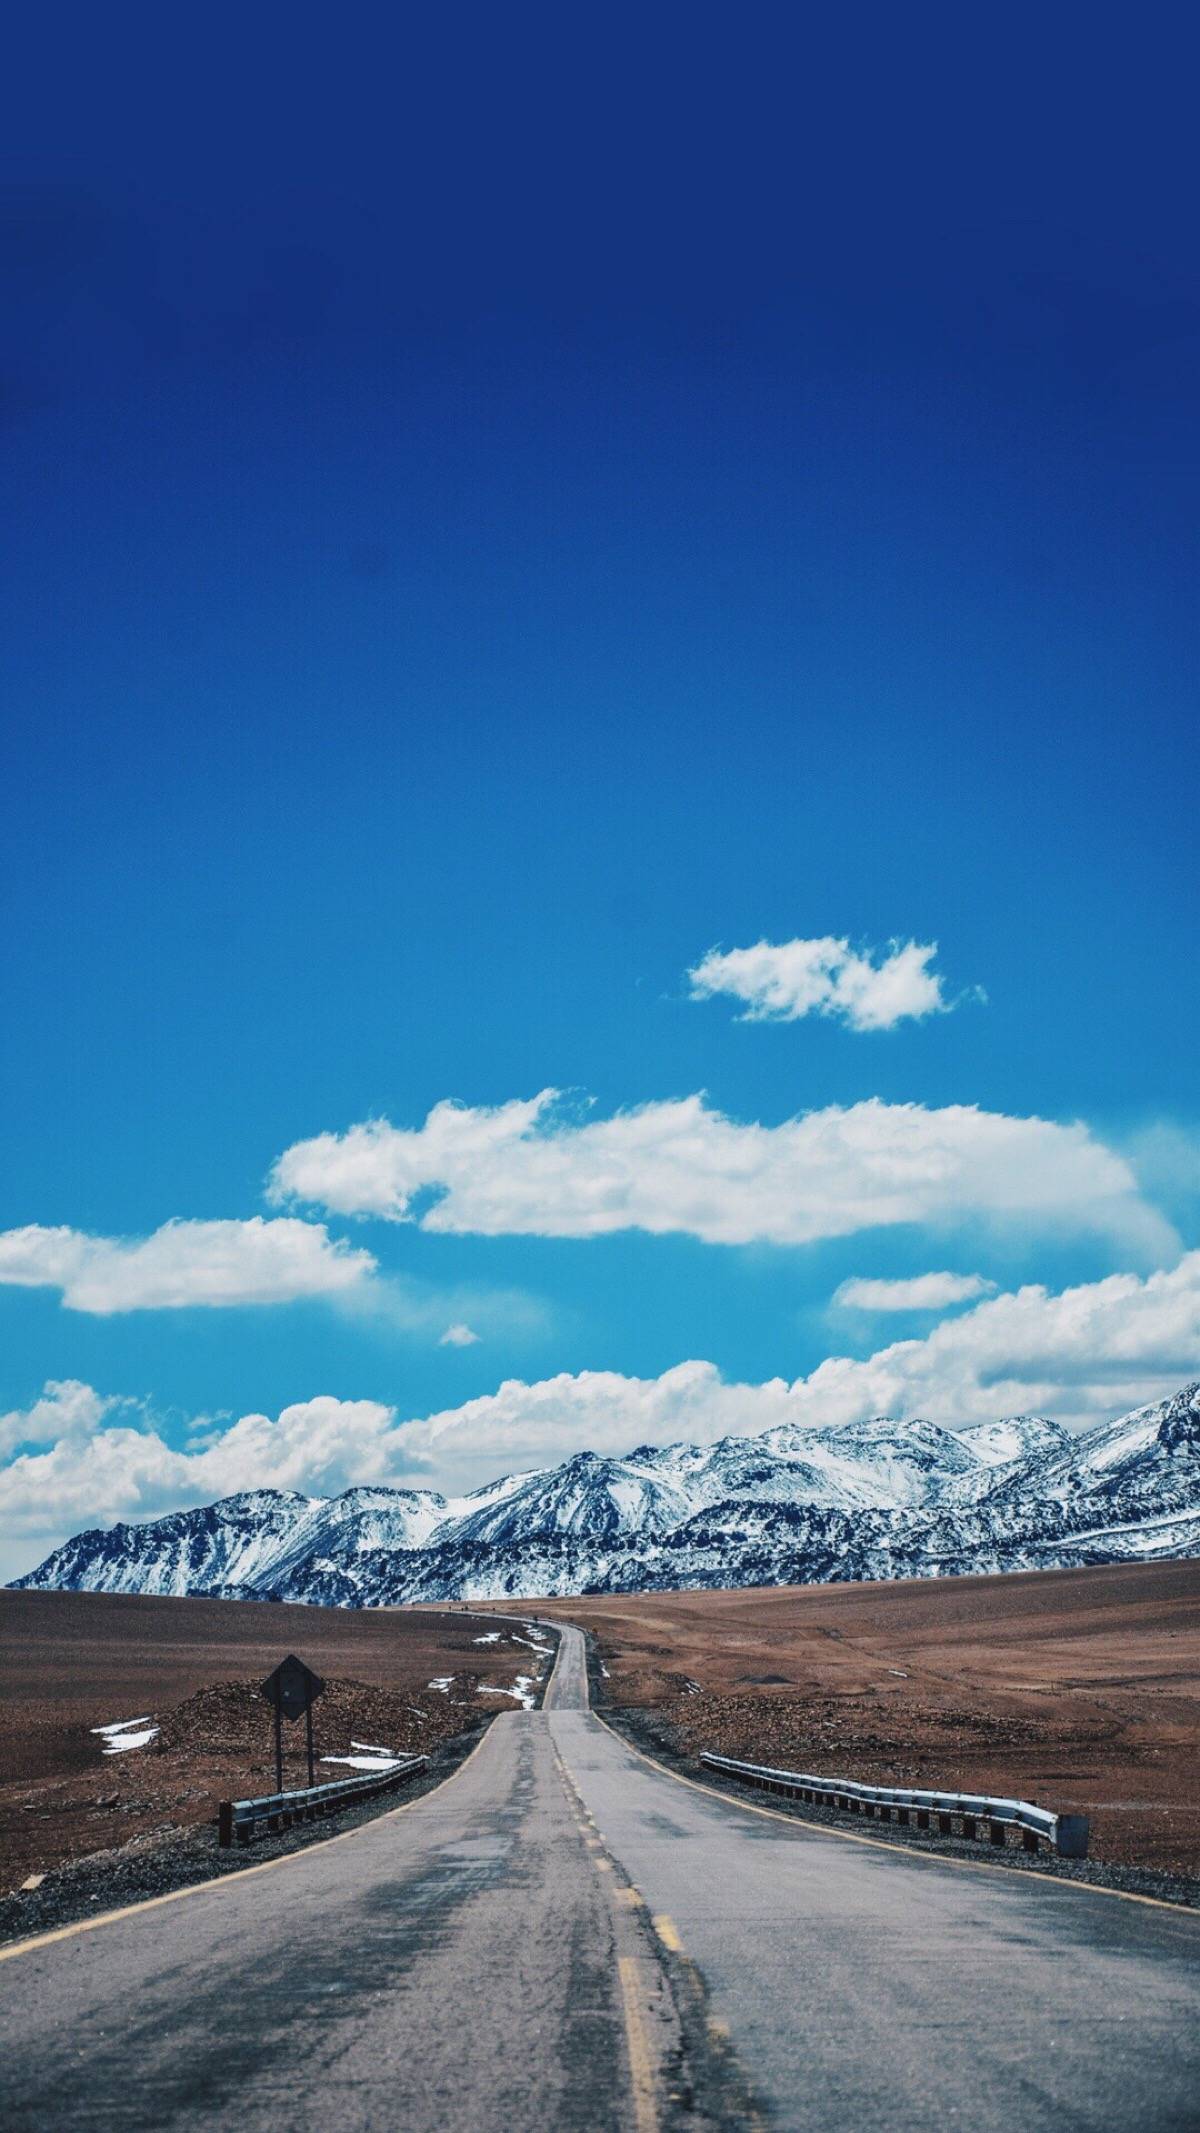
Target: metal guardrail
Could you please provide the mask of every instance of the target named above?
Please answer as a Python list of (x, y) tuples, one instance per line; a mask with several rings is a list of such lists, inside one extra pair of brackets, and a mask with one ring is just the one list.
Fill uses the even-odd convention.
[(420, 1769), (427, 1766), (429, 1758), (423, 1754), (408, 1758), (381, 1773), (341, 1780), (306, 1789), (279, 1793), (249, 1800), (220, 1802), (218, 1812), (218, 1841), (222, 1847), (248, 1843), (263, 1829), (277, 1831), (317, 1819), (348, 1805), (394, 1790)]
[[(1010, 1826), (1020, 1831), (1024, 1850), (1035, 1852), (1044, 1845), (1060, 1857), (1087, 1858), (1090, 1822), (1084, 1814), (1058, 1814), (1023, 1801), (998, 1797), (866, 1785), (837, 1778), (779, 1770), (705, 1752), (700, 1755), (701, 1764), (781, 1795), (816, 1804), (934, 1832), (963, 1837), (1003, 1847)], [(959, 1831), (952, 1828), (955, 1817), (962, 1823)]]

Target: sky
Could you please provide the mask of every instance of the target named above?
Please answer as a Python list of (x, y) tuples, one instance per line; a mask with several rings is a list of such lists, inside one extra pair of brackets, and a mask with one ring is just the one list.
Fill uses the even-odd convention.
[(772, 7), (736, 21), (704, 11), (399, 20), (382, 12), (28, 21), (16, 37), (0, 175), (6, 342), (0, 385), (11, 533), (2, 587), (6, 756), (0, 788), (0, 1575), (19, 1575), (71, 1531), (269, 1484), (317, 1492), (377, 1480), (458, 1490), (574, 1452), (889, 1411), (954, 1424), (1031, 1409), (1083, 1428), (1200, 1374), (1200, 1129), (1195, 845), (1200, 324), (1189, 35), (1178, 13), (1140, 18), (1135, 40), (1053, 10), (972, 23), (946, 10), (815, 21)]

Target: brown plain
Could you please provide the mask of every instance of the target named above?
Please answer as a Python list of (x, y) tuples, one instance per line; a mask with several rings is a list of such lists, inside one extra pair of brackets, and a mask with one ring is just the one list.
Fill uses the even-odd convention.
[(1091, 1816), (1093, 1857), (1195, 1875), (1200, 1869), (1200, 1562), (1166, 1563), (930, 1581), (599, 1597), (532, 1603), (541, 1614), (574, 1619), (594, 1632), (611, 1676), (606, 1688), (614, 1704), (642, 1707), (686, 1755), (702, 1749), (848, 1778), (1015, 1795)]
[[(426, 1752), (488, 1712), (513, 1707), (505, 1696), (479, 1695), (480, 1684), (509, 1685), (533, 1658), (505, 1626), (501, 1645), (478, 1646), (479, 1619), (436, 1612), (364, 1611), (228, 1601), (0, 1590), (0, 1893), (71, 1858), (158, 1837), (175, 1828), (213, 1820), (218, 1799), (274, 1790), (271, 1713), (257, 1686), (287, 1652), (296, 1651), (328, 1684), (315, 1709), (317, 1754), (347, 1754), (353, 1738), (405, 1753)], [(91, 1728), (146, 1715), (162, 1728), (154, 1746), (106, 1758)], [(305, 1783), (303, 1722), (285, 1729), (285, 1783)], [(331, 1765), (318, 1773), (318, 1781), (352, 1773)], [(429, 1687), (434, 1678), (455, 1677), (447, 1693)]]

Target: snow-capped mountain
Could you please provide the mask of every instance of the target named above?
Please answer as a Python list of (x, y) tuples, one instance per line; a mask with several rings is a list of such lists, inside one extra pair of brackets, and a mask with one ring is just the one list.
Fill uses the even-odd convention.
[(262, 1489), (151, 1522), (80, 1533), (19, 1583), (31, 1588), (275, 1598), (357, 1606), (429, 1599), (927, 1576), (1200, 1554), (1200, 1388), (1199, 1384), (1077, 1436), (1044, 1418), (1022, 1415), (953, 1432), (928, 1422), (881, 1419), (825, 1430), (785, 1424), (756, 1437), (733, 1436), (712, 1445), (642, 1446), (622, 1459), (581, 1452), (554, 1468), (506, 1477), (469, 1496), (450, 1500), (432, 1491), (359, 1486), (328, 1500)]

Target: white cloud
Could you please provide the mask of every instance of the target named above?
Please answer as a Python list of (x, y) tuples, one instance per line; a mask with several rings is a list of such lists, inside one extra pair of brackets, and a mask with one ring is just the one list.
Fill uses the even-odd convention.
[(842, 1283), (833, 1297), (833, 1304), (848, 1308), (877, 1312), (938, 1310), (994, 1293), (996, 1284), (977, 1274), (961, 1275), (942, 1270), (909, 1278), (891, 1279), (851, 1278)]
[(661, 1445), (683, 1440), (709, 1443), (724, 1434), (753, 1433), (789, 1418), (790, 1387), (782, 1377), (758, 1384), (726, 1383), (712, 1362), (688, 1360), (651, 1379), (632, 1378), (616, 1372), (587, 1370), (530, 1383), (515, 1379), (503, 1382), (495, 1392), (403, 1426), (402, 1439), (407, 1460), (421, 1465), (445, 1488), (472, 1488), (505, 1472), (551, 1464), (583, 1448), (618, 1455), (644, 1443)]
[[(829, 1427), (883, 1413), (959, 1426), (1034, 1409), (1076, 1426), (1102, 1419), (1174, 1390), (1200, 1367), (1200, 1254), (1197, 1250), (1168, 1272), (1116, 1276), (1056, 1293), (1034, 1285), (984, 1301), (920, 1339), (893, 1343), (865, 1360), (833, 1357), (796, 1382), (727, 1383), (709, 1361), (687, 1361), (650, 1380), (590, 1370), (533, 1383), (508, 1380), (495, 1392), (417, 1421), (401, 1422), (395, 1409), (369, 1400), (343, 1401), (327, 1396), (289, 1406), (276, 1419), (250, 1414), (223, 1431), (212, 1427), (186, 1451), (173, 1450), (152, 1430), (105, 1424), (113, 1403), (83, 1387), (66, 1387), (78, 1426), (46, 1452), (23, 1453), (0, 1471), (0, 1528), (28, 1544), (26, 1564), (78, 1526), (148, 1516), (243, 1489), (272, 1486), (324, 1494), (354, 1483), (412, 1482), (415, 1474), (446, 1489), (472, 1488), (509, 1470), (550, 1463), (584, 1448), (621, 1454), (644, 1442), (709, 1441), (728, 1433), (753, 1434), (781, 1422)], [(48, 1402), (65, 1390), (47, 1386)]]
[(79, 1441), (93, 1434), (107, 1415), (123, 1402), (99, 1394), (90, 1386), (77, 1380), (47, 1381), (39, 1399), (26, 1410), (14, 1410), (0, 1416), (0, 1457), (6, 1456), (22, 1445), (53, 1443), (60, 1440)]
[(1083, 1126), (995, 1114), (964, 1105), (934, 1109), (877, 1100), (811, 1112), (775, 1127), (737, 1122), (709, 1106), (702, 1095), (653, 1103), (603, 1119), (581, 1118), (551, 1088), (532, 1098), (485, 1109), (440, 1102), (415, 1131), (375, 1120), (298, 1143), (282, 1154), (270, 1178), (271, 1198), (319, 1204), (331, 1212), (413, 1220), (434, 1232), (591, 1237), (635, 1227), (656, 1234), (682, 1231), (712, 1243), (800, 1244), (895, 1224), (1023, 1223), (1119, 1236), (1161, 1259), (1177, 1246), (1173, 1231), (1140, 1197), (1131, 1167)]
[(993, 1297), (934, 1328), (924, 1339), (895, 1342), (863, 1361), (832, 1357), (791, 1388), (803, 1416), (832, 1424), (885, 1412), (959, 1425), (1035, 1408), (1065, 1422), (1083, 1424), (1170, 1392), (1200, 1369), (1200, 1251), (1192, 1251), (1173, 1268), (1143, 1277), (1122, 1273), (1053, 1294), (1038, 1284)]
[(466, 1323), (459, 1321), (446, 1327), (440, 1338), (439, 1345), (461, 1347), (465, 1347), (476, 1344), (480, 1341), (481, 1336)]
[(324, 1495), (352, 1485), (400, 1477), (399, 1442), (395, 1430), (395, 1409), (370, 1399), (348, 1401), (324, 1394), (283, 1409), (275, 1421), (260, 1413), (243, 1416), (228, 1429), (212, 1431), (195, 1456), (206, 1487), (213, 1486), (221, 1493), (270, 1485)]
[[(378, 1402), (322, 1396), (285, 1408), (274, 1421), (261, 1414), (245, 1415), (225, 1429), (208, 1423), (183, 1451), (172, 1448), (154, 1428), (104, 1424), (107, 1414), (125, 1403), (102, 1397), (87, 1386), (73, 1388), (93, 1403), (95, 1426), (66, 1433), (47, 1452), (24, 1452), (0, 1470), (0, 1527), (9, 1537), (56, 1535), (125, 1518), (146, 1518), (246, 1489), (273, 1487), (321, 1494), (392, 1476), (398, 1464), (394, 1410)], [(53, 1398), (57, 1388), (48, 1384), (41, 1406)]]
[(773, 943), (762, 940), (751, 947), (709, 951), (688, 974), (693, 999), (702, 1000), (725, 994), (745, 1003), (747, 1021), (795, 1021), (814, 1013), (840, 1020), (856, 1031), (891, 1029), (901, 1021), (948, 1010), (940, 976), (929, 967), (937, 951), (937, 943), (890, 942), (888, 952), (875, 961), (871, 951), (855, 951), (846, 938), (820, 937)]
[(606, 1372), (567, 1374), (532, 1385), (510, 1380), (495, 1392), (403, 1428), (405, 1451), (457, 1486), (473, 1485), (505, 1470), (556, 1460), (579, 1448), (619, 1454), (642, 1442), (711, 1441), (727, 1433), (755, 1433), (783, 1422), (830, 1427), (883, 1413), (959, 1426), (1034, 1408), (1079, 1427), (1168, 1393), (1200, 1368), (1200, 1251), (1166, 1274), (1122, 1275), (1054, 1294), (1035, 1286), (988, 1300), (937, 1327), (925, 1338), (892, 1344), (868, 1359), (830, 1358), (804, 1379), (728, 1384), (710, 1362), (688, 1361), (649, 1381)]
[(289, 1217), (269, 1219), (257, 1217), (248, 1220), (170, 1221), (142, 1240), (96, 1237), (64, 1227), (29, 1226), (0, 1233), (0, 1284), (61, 1287), (63, 1303), (76, 1311), (104, 1315), (144, 1308), (278, 1303), (300, 1298), (345, 1293), (376, 1269), (371, 1253), (330, 1239), (324, 1226)]

